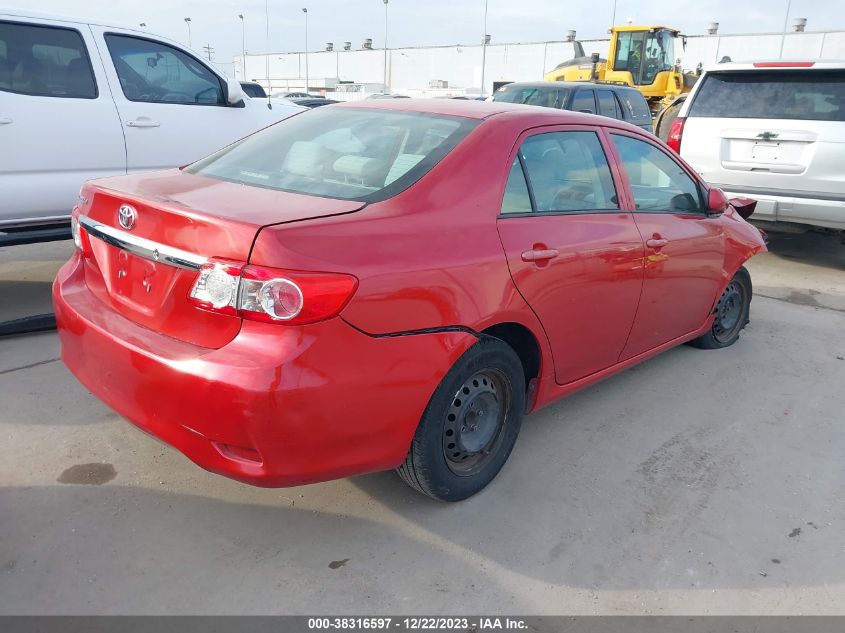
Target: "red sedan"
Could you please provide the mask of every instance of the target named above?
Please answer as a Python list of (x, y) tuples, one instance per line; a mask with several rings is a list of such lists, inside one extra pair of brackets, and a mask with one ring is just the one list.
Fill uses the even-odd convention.
[(134, 424), (169, 443), (205, 469), (259, 486), (288, 486), (394, 468), (409, 485), (439, 500), (461, 500), (483, 489), (501, 469), (515, 443), (523, 415), (682, 342), (715, 349), (733, 344), (748, 321), (752, 287), (743, 262), (766, 248), (759, 232), (745, 221), (755, 203), (745, 200), (728, 201), (654, 137), (617, 120), (548, 109), (454, 100), (383, 100), (321, 108), (290, 118), (183, 169), (97, 180), (84, 186), (72, 220), (77, 249), (54, 283), (54, 300), (64, 363), (90, 391)]

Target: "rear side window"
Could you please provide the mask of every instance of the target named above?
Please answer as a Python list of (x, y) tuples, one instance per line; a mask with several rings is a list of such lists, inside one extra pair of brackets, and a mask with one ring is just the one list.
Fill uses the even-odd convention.
[(643, 125), (651, 121), (651, 113), (644, 97), (637, 90), (619, 90), (617, 95), (623, 111), (623, 118), (636, 125)]
[(37, 96), (92, 99), (97, 97), (97, 87), (85, 44), (79, 32), (72, 29), (40, 26), (0, 21), (0, 91)]
[(409, 187), (438, 162), (480, 122), (461, 117), (345, 107), (341, 108), (318, 108), (286, 119), (186, 168), (187, 172), (227, 181), (311, 195), (371, 202), (385, 199)]
[(525, 140), (520, 149), (521, 157), (526, 169), (537, 212), (568, 212), (614, 210), (619, 208), (618, 201), (607, 161), (597, 136), (594, 132), (579, 131), (575, 132), (553, 132), (534, 135)]
[(693, 117), (783, 119), (832, 121), (845, 121), (845, 70), (804, 70), (800, 71), (760, 70), (754, 71), (708, 73), (690, 105), (688, 116)]
[(622, 117), (618, 109), (617, 102), (612, 91), (608, 90), (597, 90), (599, 109), (599, 114), (616, 119), (621, 119)]
[(117, 72), (123, 93), (129, 101), (199, 105), (226, 105), (220, 79), (203, 64), (191, 56), (178, 49), (156, 41), (120, 35), (108, 34), (105, 39)]
[(596, 113), (596, 108), (594, 92), (593, 90), (578, 90), (575, 95), (572, 101), (571, 110), (577, 112), (586, 112), (594, 114)]
[(529, 192), (524, 172), (519, 157), (515, 157), (509, 175), (506, 186), (501, 209), (501, 214), (522, 213), (528, 213), (532, 212), (532, 206)]

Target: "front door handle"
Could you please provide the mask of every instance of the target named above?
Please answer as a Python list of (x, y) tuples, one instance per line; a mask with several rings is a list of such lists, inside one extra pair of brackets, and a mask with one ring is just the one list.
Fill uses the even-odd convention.
[(535, 262), (549, 260), (555, 258), (559, 255), (559, 251), (556, 249), (534, 249), (525, 251), (520, 255), (523, 262)]
[(668, 244), (668, 240), (663, 238), (651, 238), (646, 241), (646, 246), (652, 249), (660, 249)]
[(160, 123), (151, 119), (144, 117), (139, 117), (138, 119), (126, 121), (126, 127), (144, 128), (159, 127)]
[(13, 123), (13, 119), (9, 117), (4, 117), (0, 116), (0, 125), (9, 124)]

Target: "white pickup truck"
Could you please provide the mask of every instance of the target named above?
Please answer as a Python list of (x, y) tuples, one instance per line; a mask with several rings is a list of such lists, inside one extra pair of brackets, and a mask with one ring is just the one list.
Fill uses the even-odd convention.
[(64, 230), (81, 185), (88, 179), (177, 166), (192, 162), (255, 131), (298, 112), (305, 108), (246, 97), (237, 81), (231, 80), (179, 43), (135, 29), (0, 9), (0, 244), (53, 239)]

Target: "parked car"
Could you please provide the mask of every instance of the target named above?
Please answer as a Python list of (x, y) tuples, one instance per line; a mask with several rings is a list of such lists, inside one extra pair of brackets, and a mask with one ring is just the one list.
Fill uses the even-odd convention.
[(245, 95), (251, 98), (265, 99), (269, 98), (265, 90), (262, 85), (256, 82), (245, 82), (243, 81), (239, 83)]
[(87, 179), (176, 166), (192, 162), (244, 136), (303, 109), (290, 105), (268, 109), (265, 104), (245, 98), (239, 83), (227, 78), (179, 43), (138, 30), (34, 14), (3, 8), (0, 12), (0, 148), (0, 231), (35, 231), (50, 225), (67, 225), (80, 187)]
[(312, 98), (294, 98), (290, 100), (297, 105), (304, 106), (310, 108), (318, 107), (338, 103), (337, 100), (328, 99), (324, 97), (315, 98), (311, 97)]
[(709, 182), (733, 194), (755, 197), (758, 201), (755, 220), (766, 221), (769, 229), (809, 229), (813, 226), (845, 231), (845, 180), (842, 175), (845, 158), (845, 62), (778, 61), (749, 63), (723, 63), (706, 70), (681, 108), (671, 127), (668, 142)]
[(300, 98), (309, 98), (307, 99), (323, 98), (318, 95), (312, 95), (306, 92), (282, 92), (273, 95), (289, 99)]
[(407, 95), (398, 94), (392, 93), (372, 93), (365, 98), (370, 99), (400, 99), (411, 98)]
[(652, 119), (648, 104), (642, 94), (637, 89), (627, 86), (612, 84), (585, 82), (518, 82), (506, 84), (493, 93), (492, 101), (540, 106), (600, 115), (628, 122), (652, 133)]
[(477, 101), (412, 99), (345, 103), (295, 116), (184, 168), (104, 179), (86, 184), (73, 221), (77, 250), (57, 275), (53, 295), (64, 363), (91, 392), (136, 425), (171, 444), (207, 470), (260, 486), (289, 486), (393, 468), (417, 491), (450, 502), (473, 495), (493, 480), (513, 448), (523, 415), (685, 341), (711, 349), (733, 345), (748, 320), (752, 289), (744, 261), (765, 248), (759, 232), (740, 217), (753, 211), (753, 201), (728, 201), (652, 135), (626, 123), (592, 115)]

